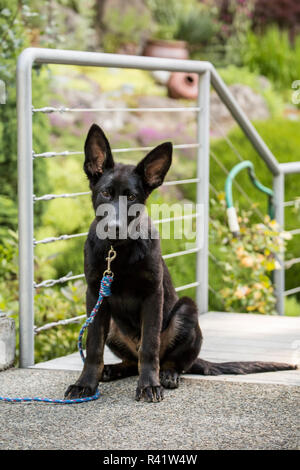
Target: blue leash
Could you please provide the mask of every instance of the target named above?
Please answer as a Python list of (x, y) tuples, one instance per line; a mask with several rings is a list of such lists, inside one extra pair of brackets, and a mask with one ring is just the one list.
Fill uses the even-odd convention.
[[(111, 295), (110, 287), (113, 280), (113, 274), (110, 270), (110, 261), (116, 256), (105, 259), (109, 260), (108, 269), (104, 274), (100, 285), (99, 296), (97, 301), (90, 315), (85, 322), (81, 328), (79, 333), (78, 342), (78, 346), (79, 352), (83, 362), (85, 361), (82, 345), (82, 338), (85, 330), (93, 321), (103, 300), (103, 298)], [(9, 402), (42, 402), (56, 404), (71, 404), (87, 402), (97, 400), (101, 395), (99, 390), (92, 396), (73, 399), (58, 399), (44, 398), (34, 397), (14, 398), (4, 397), (0, 396), (0, 401)], [(108, 255), (110, 256), (111, 249)]]

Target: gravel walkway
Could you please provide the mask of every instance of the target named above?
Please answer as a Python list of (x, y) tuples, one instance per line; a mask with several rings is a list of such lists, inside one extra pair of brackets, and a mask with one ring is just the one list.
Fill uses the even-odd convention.
[[(136, 378), (129, 378), (116, 382), (101, 384), (102, 397), (96, 402), (74, 405), (54, 405), (34, 403), (24, 404), (0, 403), (0, 420), (1, 424), (0, 449), (102, 449), (109, 450), (126, 449), (173, 450), (228, 449), (298, 449), (300, 443), (297, 427), (299, 420), (299, 388), (294, 386), (210, 381), (183, 379), (179, 390), (166, 390), (164, 402), (152, 404), (134, 401)], [(67, 386), (77, 378), (78, 373), (69, 371), (11, 369), (0, 373), (0, 395), (11, 396), (35, 396), (61, 398)]]

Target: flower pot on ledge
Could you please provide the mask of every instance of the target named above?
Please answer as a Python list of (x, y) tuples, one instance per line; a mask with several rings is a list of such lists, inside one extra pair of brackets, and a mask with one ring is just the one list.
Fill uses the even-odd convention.
[(164, 58), (183, 59), (188, 59), (189, 55), (188, 46), (187, 42), (183, 41), (155, 39), (152, 38), (147, 41), (143, 52), (143, 56), (158, 57)]

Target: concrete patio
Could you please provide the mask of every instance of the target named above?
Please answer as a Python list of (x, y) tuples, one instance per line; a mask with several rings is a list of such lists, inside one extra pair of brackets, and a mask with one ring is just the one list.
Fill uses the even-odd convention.
[[(216, 377), (184, 376), (181, 380), (180, 388), (176, 390), (166, 390), (164, 402), (151, 404), (134, 401), (136, 381), (134, 377), (115, 382), (99, 384), (102, 396), (95, 402), (67, 406), (34, 403), (18, 404), (0, 403), (1, 436), (0, 449), (104, 449), (108, 450), (127, 449), (176, 450), (209, 449), (298, 449), (299, 399), (300, 370), (240, 376), (220, 376)], [(210, 313), (200, 317), (200, 323), (205, 336), (202, 358), (219, 361), (232, 360), (271, 360), (298, 363), (300, 346), (300, 318), (234, 314)], [(78, 353), (36, 365), (30, 369), (11, 369), (0, 373), (0, 396), (33, 396), (61, 398), (67, 386), (75, 381), (82, 366)], [(106, 362), (114, 362), (115, 358), (106, 351)]]

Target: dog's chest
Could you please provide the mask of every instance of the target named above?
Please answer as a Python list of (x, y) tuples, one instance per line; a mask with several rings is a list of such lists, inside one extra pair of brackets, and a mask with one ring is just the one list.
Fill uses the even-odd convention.
[(112, 317), (123, 332), (139, 337), (141, 324), (141, 315), (143, 303), (144, 300), (152, 289), (151, 277), (144, 272), (140, 272), (140, 276), (132, 275), (128, 272), (127, 275), (118, 277), (116, 274), (111, 290), (111, 295), (108, 299), (109, 304)]
[(132, 292), (120, 293), (114, 294), (108, 299), (111, 315), (113, 319), (123, 333), (136, 337), (140, 335), (141, 313), (141, 307), (142, 303), (140, 298), (134, 296)]

